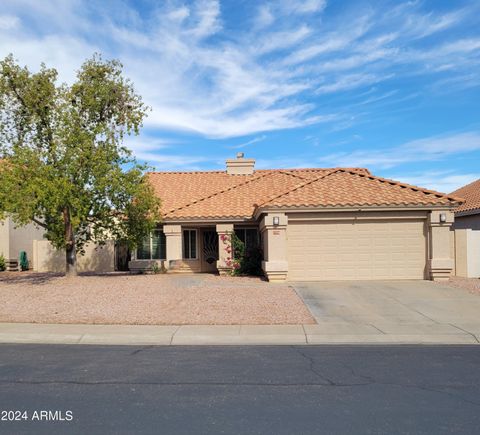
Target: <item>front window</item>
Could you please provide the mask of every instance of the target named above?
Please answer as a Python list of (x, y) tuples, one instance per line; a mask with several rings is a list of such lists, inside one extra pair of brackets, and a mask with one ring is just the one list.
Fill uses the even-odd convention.
[(251, 249), (255, 248), (259, 246), (259, 234), (257, 228), (239, 228), (235, 229), (235, 233), (238, 238), (244, 243), (245, 249), (247, 251)]
[(197, 259), (197, 230), (183, 230), (183, 259)]
[(151, 236), (145, 238), (142, 243), (137, 249), (137, 259), (153, 260), (154, 259), (162, 260), (166, 259), (166, 240), (165, 235), (162, 230), (155, 230), (149, 235)]

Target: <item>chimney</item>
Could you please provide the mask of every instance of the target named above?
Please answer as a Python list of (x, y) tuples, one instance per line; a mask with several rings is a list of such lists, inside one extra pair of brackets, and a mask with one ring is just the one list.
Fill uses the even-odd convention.
[(254, 173), (254, 169), (255, 161), (254, 159), (248, 159), (244, 158), (244, 153), (239, 152), (241, 153), (237, 153), (236, 159), (226, 159), (226, 168), (227, 174), (232, 175), (250, 175)]

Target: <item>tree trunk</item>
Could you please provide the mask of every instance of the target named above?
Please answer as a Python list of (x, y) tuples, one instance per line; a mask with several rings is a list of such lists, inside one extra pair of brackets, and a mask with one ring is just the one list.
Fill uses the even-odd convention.
[(66, 275), (71, 277), (73, 276), (77, 276), (76, 259), (75, 239), (70, 217), (70, 212), (68, 208), (65, 208), (63, 213), (64, 215), (65, 232), (66, 248)]

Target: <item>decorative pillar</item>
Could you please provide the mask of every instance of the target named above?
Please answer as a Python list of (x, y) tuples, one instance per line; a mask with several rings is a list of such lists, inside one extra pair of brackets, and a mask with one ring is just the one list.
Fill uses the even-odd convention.
[(440, 280), (447, 280), (452, 272), (454, 264), (454, 259), (452, 258), (450, 240), (451, 235), (450, 233), (451, 227), (454, 221), (454, 213), (448, 210), (435, 210), (430, 212), (428, 221), (429, 233), (429, 273), (430, 279), (435, 281)]
[(233, 255), (232, 251), (231, 240), (231, 235), (234, 230), (233, 224), (217, 224), (216, 229), (219, 239), (218, 245), (219, 249), (219, 258), (217, 261), (217, 268), (220, 275), (226, 275), (230, 273), (231, 269), (231, 263)]
[(262, 263), (262, 268), (266, 276), (269, 281), (282, 281), (286, 280), (288, 271), (287, 248), (287, 233), (288, 217), (283, 213), (268, 213), (263, 219), (260, 224), (260, 230), (263, 242), (264, 260)]
[(170, 269), (175, 267), (175, 262), (181, 261), (183, 256), (182, 253), (182, 230), (181, 225), (164, 225), (163, 229), (166, 239), (166, 268)]

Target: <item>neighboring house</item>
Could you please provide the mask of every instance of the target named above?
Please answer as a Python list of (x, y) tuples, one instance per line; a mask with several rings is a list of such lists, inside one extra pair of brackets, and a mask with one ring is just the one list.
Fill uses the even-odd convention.
[(152, 261), (165, 260), (165, 267), (182, 271), (226, 273), (229, 268), (226, 241), (232, 231), (248, 244), (261, 242), (264, 252), (263, 269), (268, 280), (447, 279), (454, 267), (450, 243), (450, 228), (453, 222), (453, 210), (463, 202), (455, 197), (374, 176), (367, 169), (357, 168), (254, 170), (254, 159), (245, 159), (240, 153), (237, 159), (226, 160), (226, 171), (186, 172), (149, 172), (149, 177), (157, 195), (161, 198), (163, 222), (151, 236), (133, 255), (130, 267), (137, 270), (150, 265)]
[(18, 262), (20, 251), (26, 251), (30, 269), (35, 267), (33, 260), (33, 240), (42, 239), (43, 237), (44, 230), (32, 223), (25, 226), (16, 226), (11, 218), (7, 216), (6, 220), (0, 221), (0, 254), (3, 255), (6, 260), (7, 266), (7, 270), (16, 270), (18, 267)]
[[(61, 251), (54, 249), (50, 242), (43, 237), (45, 230), (33, 223), (23, 226), (17, 226), (11, 218), (9, 217), (0, 222), (0, 253), (6, 260), (8, 271), (15, 271), (19, 269), (19, 255), (21, 251), (26, 251), (29, 264), (29, 269), (39, 272), (61, 272), (65, 271), (65, 251)], [(105, 246), (99, 247), (92, 243), (85, 246), (85, 255), (78, 257), (78, 267), (79, 271), (85, 271), (108, 272), (113, 271), (117, 268), (119, 261), (115, 256), (117, 249), (113, 241), (108, 241)]]
[(466, 201), (454, 210), (455, 212), (455, 221), (454, 225), (455, 229), (465, 229), (480, 230), (480, 179), (479, 179), (451, 193), (451, 195), (462, 198)]
[(480, 179), (454, 191), (451, 195), (458, 196), (464, 198), (465, 202), (455, 209), (454, 236), (455, 261), (456, 265), (455, 274), (458, 276), (470, 278), (480, 278)]

